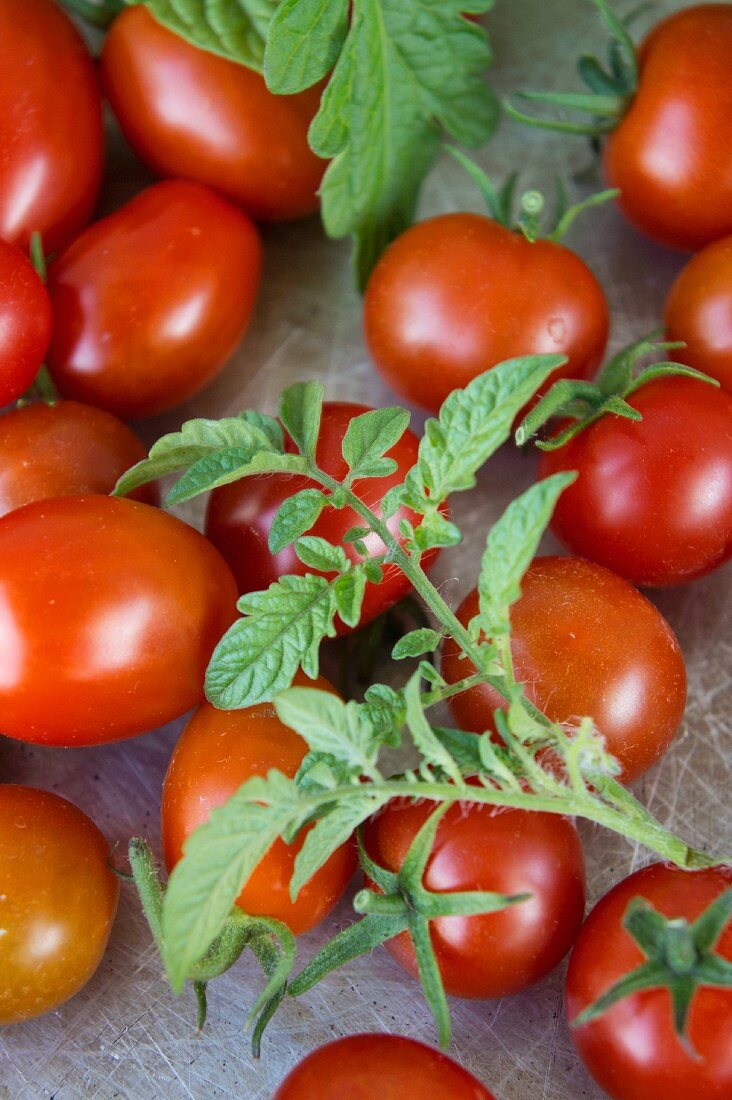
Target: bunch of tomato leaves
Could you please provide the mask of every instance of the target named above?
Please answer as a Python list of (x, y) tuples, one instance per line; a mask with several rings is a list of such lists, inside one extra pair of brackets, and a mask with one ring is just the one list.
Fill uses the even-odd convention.
[[(148, 458), (122, 477), (115, 492), (123, 494), (156, 477), (184, 471), (167, 498), (172, 505), (247, 475), (286, 470), (305, 474), (320, 487), (300, 490), (282, 504), (269, 533), (272, 548), (292, 543), (303, 563), (320, 572), (280, 578), (265, 591), (247, 594), (238, 602), (242, 616), (220, 641), (207, 672), (207, 698), (222, 709), (238, 709), (273, 699), (279, 718), (305, 740), (310, 750), (294, 780), (275, 770), (248, 781), (191, 836), (159, 906), (160, 945), (171, 984), (179, 991), (220, 937), (243, 884), (277, 837), (291, 842), (305, 825), (312, 825), (298, 854), (291, 883), (293, 898), (340, 844), (394, 797), (421, 798), (435, 804), (435, 812), (416, 837), (400, 876), (386, 876), (369, 863), (368, 876), (393, 898), (377, 903), (362, 897), (366, 914), (345, 946), (342, 940), (315, 966), (323, 973), (407, 928), (419, 938), (420, 975), (443, 1042), (450, 1038), (447, 1002), (426, 929), (437, 900), (421, 887), (421, 875), (439, 819), (447, 807), (459, 801), (587, 817), (642, 843), (683, 867), (706, 866), (716, 862), (666, 831), (614, 777), (618, 770), (588, 718), (569, 733), (532, 706), (512, 673), (509, 612), (558, 498), (576, 475), (566, 472), (539, 482), (513, 501), (488, 534), (479, 581), (480, 606), (475, 621), (463, 627), (421, 568), (421, 555), (431, 547), (456, 545), (462, 536), (441, 509), (449, 494), (472, 488), (477, 471), (509, 436), (516, 415), (563, 360), (547, 354), (502, 362), (447, 398), (437, 419), (428, 421), (414, 468), (383, 498), (380, 517), (353, 492), (353, 481), (391, 473), (394, 462), (385, 456), (407, 427), (408, 414), (399, 408), (375, 409), (352, 419), (341, 447), (350, 471), (340, 483), (319, 468), (314, 457), (324, 391), (318, 383), (297, 383), (282, 394), (279, 420), (251, 411), (221, 421), (195, 420), (155, 443)], [(315, 689), (290, 686), (299, 668), (316, 677), (320, 642), (335, 633), (335, 615), (355, 625), (367, 579), (376, 581), (386, 561), (403, 570), (438, 625), (409, 632), (394, 646), (394, 659), (424, 656), (451, 634), (477, 671), (452, 686), (424, 659), (402, 690), (373, 684), (360, 704)], [(426, 713), (431, 706), (485, 679), (507, 700), (497, 719), (502, 741), (433, 725)], [(305, 534), (323, 509), (352, 507), (364, 521), (345, 535), (363, 557), (352, 562), (337, 544)], [(520, 903), (524, 899), (479, 893), (441, 896), (440, 912), (476, 914)], [(418, 756), (415, 768), (389, 777), (378, 768), (381, 747), (401, 745), (406, 726)], [(384, 522), (403, 503), (422, 518), (416, 526), (403, 519), (396, 539)], [(385, 551), (369, 559), (364, 539), (374, 533)], [(283, 426), (298, 450), (284, 451)]]

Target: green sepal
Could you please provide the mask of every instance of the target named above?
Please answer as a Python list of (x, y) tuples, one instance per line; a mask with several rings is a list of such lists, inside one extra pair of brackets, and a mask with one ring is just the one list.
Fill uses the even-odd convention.
[(289, 984), (287, 992), (291, 997), (297, 997), (309, 990), (329, 973), (355, 958), (370, 952), (376, 947), (404, 931), (407, 927), (407, 920), (405, 916), (375, 916), (369, 915), (350, 925), (331, 939)]

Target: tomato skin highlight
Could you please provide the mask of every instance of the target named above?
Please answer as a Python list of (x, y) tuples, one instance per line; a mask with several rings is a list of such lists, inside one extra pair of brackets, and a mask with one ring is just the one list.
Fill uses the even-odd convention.
[(667, 301), (665, 314), (666, 340), (683, 342), (686, 346), (673, 350), (673, 357), (716, 379), (728, 393), (732, 393), (732, 235), (712, 243), (691, 259), (674, 282)]
[(178, 404), (195, 394), (216, 374), (237, 347), (247, 327), (258, 288), (262, 249), (253, 223), (231, 204), (197, 183), (171, 179), (151, 186), (118, 210), (89, 227), (49, 268), (48, 287), (54, 314), (54, 329), (47, 362), (57, 386), (65, 396), (99, 406), (123, 419), (150, 416)]
[(389, 1034), (376, 1033), (346, 1036), (321, 1046), (305, 1058), (291, 1071), (275, 1093), (273, 1100), (342, 1100), (346, 1096), (352, 1100), (422, 1100), (427, 1095), (443, 1100), (493, 1100), (492, 1094), (474, 1077), (445, 1054), (411, 1038)]
[(600, 285), (581, 259), (562, 245), (541, 239), (532, 243), (486, 216), (459, 212), (430, 218), (406, 230), (381, 256), (369, 280), (364, 299), (364, 327), (367, 344), (378, 370), (399, 395), (435, 413), (452, 389), (466, 386), (472, 379), (503, 360), (527, 354), (552, 353), (567, 354), (568, 363), (553, 373), (541, 392), (561, 377), (589, 378), (602, 361), (609, 330), (608, 307)]
[(205, 668), (215, 645), (235, 617), (236, 586), (228, 568), (213, 547), (193, 528), (156, 508), (126, 500), (100, 496), (80, 496), (33, 502), (0, 519), (0, 732), (21, 741), (70, 746), (100, 744), (149, 731), (177, 717), (202, 701)]
[(43, 360), (50, 340), (52, 319), (50, 302), (44, 285), (30, 262), (19, 248), (0, 239), (0, 407), (10, 403), (24, 394), (35, 378)]
[(0, 237), (27, 249), (32, 232), (40, 231), (47, 253), (64, 246), (90, 219), (98, 194), (102, 173), (103, 141), (101, 97), (93, 64), (79, 33), (61, 8), (51, 0), (2, 0), (0, 7), (0, 147), (4, 151), (0, 165)]
[[(432, 943), (447, 993), (467, 998), (497, 998), (521, 991), (548, 974), (568, 952), (581, 925), (585, 901), (584, 856), (577, 831), (568, 819), (554, 815), (471, 803), (452, 805), (440, 822), (422, 882), (427, 888), (439, 892), (481, 890), (512, 894), (531, 893), (533, 897), (501, 911), (477, 916), (448, 916), (431, 920)], [(394, 872), (400, 868), (412, 840), (435, 806), (394, 801), (365, 825), (364, 838), (367, 851), (376, 862)], [(405, 931), (385, 944), (400, 965), (416, 977), (417, 965), (411, 940)]]
[[(170, 871), (182, 856), (184, 842), (195, 829), (208, 820), (212, 809), (225, 803), (246, 780), (256, 775), (264, 776), (274, 768), (293, 778), (308, 750), (306, 742), (278, 719), (274, 707), (269, 703), (233, 711), (222, 711), (205, 702), (193, 713), (173, 753), (164, 781), (162, 803), (163, 846), (166, 865)], [(247, 915), (268, 916), (284, 921), (296, 935), (318, 925), (338, 902), (353, 875), (356, 864), (355, 844), (350, 842), (339, 847), (300, 892), (295, 903), (289, 897), (289, 886), (296, 856), (304, 841), (305, 831), (291, 845), (278, 838), (255, 869), (236, 902)], [(301, 674), (295, 682), (334, 693), (333, 687), (321, 676), (314, 683)]]
[(0, 940), (0, 1026), (26, 1020), (53, 1010), (73, 996), (88, 982), (102, 960), (116, 913), (120, 882), (108, 865), (109, 845), (89, 817), (67, 800), (51, 792), (7, 783), (0, 785), (0, 924), (4, 933)]
[(186, 177), (207, 184), (227, 196), (257, 220), (278, 221), (312, 214), (319, 208), (318, 189), (327, 163), (314, 155), (307, 142), (308, 128), (318, 109), (321, 91), (318, 87), (290, 96), (274, 96), (267, 88), (262, 76), (242, 65), (194, 47), (157, 22), (143, 6), (124, 9), (110, 28), (100, 59), (104, 89), (127, 140), (144, 162), (161, 175)]
[[(524, 683), (528, 698), (557, 723), (571, 723), (583, 716), (592, 717), (608, 748), (621, 765), (620, 779), (628, 783), (657, 762), (668, 748), (683, 717), (686, 697), (686, 669), (678, 641), (659, 611), (630, 584), (603, 567), (581, 559), (546, 557), (535, 559), (522, 580), (522, 596), (511, 608), (513, 666), (518, 681)], [(448, 705), (460, 727), (478, 733), (494, 728), (493, 712), (507, 703), (487, 682), (451, 698)], [(443, 647), (442, 674), (452, 684), (476, 671), (450, 637)], [(478, 613), (478, 594), (474, 588), (457, 612), (464, 626)]]
[[(689, 1041), (700, 1056), (697, 1061), (685, 1051), (674, 1032), (670, 996), (666, 989), (649, 989), (623, 999), (594, 1021), (570, 1030), (577, 1051), (592, 1076), (614, 1100), (641, 1100), (660, 1095), (666, 1100), (689, 1100), (694, 1096), (710, 1100), (726, 1100), (732, 1093), (732, 991), (701, 986), (694, 995), (688, 1023)], [(690, 872), (665, 864), (655, 863), (627, 877), (606, 894), (590, 913), (572, 950), (566, 984), (566, 1009), (569, 1022), (621, 978), (643, 962), (644, 956), (621, 922), (629, 902), (635, 897), (645, 897), (663, 916), (694, 921), (715, 898), (732, 885), (732, 868), (722, 867)], [(732, 926), (729, 922), (714, 950), (732, 962)]]

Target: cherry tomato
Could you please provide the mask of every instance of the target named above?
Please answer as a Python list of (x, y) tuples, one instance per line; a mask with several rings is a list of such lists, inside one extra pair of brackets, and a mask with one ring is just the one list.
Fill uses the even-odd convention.
[(29, 261), (17, 247), (0, 240), (0, 407), (17, 399), (30, 387), (41, 365), (50, 340), (52, 319), (49, 298), (42, 281)]
[(101, 98), (93, 65), (80, 35), (60, 7), (51, 0), (0, 0), (0, 237), (27, 247), (32, 231), (40, 231), (47, 252), (63, 247), (88, 221), (95, 205), (101, 178), (103, 146)]
[(346, 1097), (356, 1100), (423, 1100), (428, 1096), (441, 1100), (493, 1100), (492, 1094), (473, 1076), (441, 1052), (410, 1038), (383, 1033), (346, 1036), (325, 1044), (303, 1059), (290, 1073), (275, 1093), (274, 1100), (342, 1100)]
[[(521, 991), (549, 973), (569, 950), (581, 925), (585, 900), (584, 854), (576, 831), (570, 820), (555, 815), (474, 804), (452, 806), (441, 820), (423, 878), (425, 888), (439, 892), (480, 890), (512, 894), (531, 893), (531, 898), (494, 913), (466, 917), (453, 915), (431, 921), (432, 944), (447, 993), (470, 998), (496, 998)], [(379, 864), (394, 872), (400, 869), (412, 840), (435, 807), (395, 800), (366, 825), (364, 833), (367, 852)], [(396, 960), (413, 975), (417, 973), (414, 949), (406, 931), (385, 944)]]
[(95, 824), (73, 804), (55, 794), (29, 787), (1, 784), (0, 793), (0, 921), (0, 1024), (19, 1022), (53, 1010), (73, 996), (88, 982), (102, 960), (116, 912), (119, 892), (118, 880), (108, 865), (109, 846)]
[[(624, 998), (595, 1020), (570, 1031), (583, 1063), (605, 1091), (616, 1100), (649, 1100), (652, 1096), (672, 1100), (726, 1100), (732, 1093), (732, 990), (700, 986), (694, 994), (688, 1022), (688, 1037), (698, 1057), (694, 1057), (682, 1046), (674, 1030), (670, 997), (667, 989), (647, 989)], [(621, 922), (628, 905), (635, 896), (647, 899), (664, 917), (694, 920), (724, 891), (732, 886), (732, 870), (723, 867), (691, 872), (658, 862), (627, 877), (602, 898), (589, 915), (572, 952), (566, 983), (567, 1014), (569, 1022), (644, 960), (641, 951)], [(732, 923), (728, 924), (714, 950), (732, 962)]]
[(643, 415), (641, 423), (607, 414), (560, 449), (542, 454), (540, 477), (564, 470), (579, 470), (579, 478), (561, 495), (552, 520), (552, 531), (575, 553), (606, 566), (636, 584), (663, 586), (685, 583), (722, 565), (732, 553), (732, 397), (709, 384), (684, 377), (668, 377), (645, 384), (629, 397), (629, 403)]
[(246, 216), (202, 185), (184, 181), (166, 181), (148, 188), (117, 211), (92, 225), (50, 266), (48, 284), (54, 315), (54, 329), (47, 362), (63, 395), (94, 404), (125, 419), (152, 415), (191, 397), (215, 375), (236, 348), (248, 324), (259, 281), (261, 250), (257, 230)]
[[(97, 408), (72, 401), (60, 401), (51, 406), (41, 401), (13, 410), (0, 417), (0, 516), (33, 501), (78, 494), (105, 494), (111, 492), (122, 473), (147, 456), (147, 450), (131, 430), (114, 416)], [(155, 482), (136, 489), (131, 498), (150, 504), (158, 504), (159, 496)]]
[(687, 346), (674, 350), (673, 357), (717, 379), (728, 393), (732, 393), (732, 236), (728, 236), (707, 246), (687, 264), (674, 283), (667, 301), (665, 315), (667, 340), (681, 341)]
[[(550, 557), (535, 559), (522, 580), (522, 595), (511, 611), (513, 665), (518, 680), (525, 684), (528, 698), (557, 723), (570, 723), (589, 715), (623, 769), (620, 778), (626, 781), (636, 778), (656, 762), (668, 748), (683, 716), (686, 694), (686, 669), (678, 641), (659, 611), (631, 585), (603, 567), (580, 559)], [(450, 709), (461, 728), (478, 732), (494, 728), (493, 712), (507, 703), (489, 684), (482, 684), (450, 699)], [(452, 639), (447, 640), (443, 649), (442, 674), (452, 684), (476, 671)], [(457, 613), (464, 626), (478, 613), (478, 593), (471, 591)]]
[(166, 513), (140, 503), (101, 496), (76, 496), (34, 502), (0, 519), (0, 732), (19, 740), (59, 745), (99, 744), (148, 731), (184, 713), (202, 700), (205, 669), (213, 648), (235, 617), (236, 586), (223, 560), (198, 532)]
[(405, 231), (382, 255), (369, 280), (364, 301), (365, 335), (374, 363), (390, 385), (410, 401), (435, 413), (452, 389), (466, 386), (474, 377), (503, 360), (527, 354), (558, 353), (568, 355), (568, 364), (552, 373), (546, 387), (561, 377), (588, 378), (600, 364), (607, 341), (609, 321), (607, 304), (598, 282), (582, 260), (560, 244), (544, 240), (532, 242), (483, 215), (460, 213), (439, 216), (422, 222)]
[[(306, 742), (279, 720), (271, 703), (233, 711), (221, 711), (204, 702), (189, 721), (173, 753), (164, 782), (162, 804), (163, 845), (166, 865), (170, 871), (181, 857), (185, 839), (210, 817), (212, 809), (226, 802), (247, 779), (257, 775), (264, 776), (274, 768), (293, 778), (308, 750)], [(248, 915), (269, 916), (285, 922), (295, 934), (307, 931), (323, 920), (339, 900), (356, 868), (355, 845), (343, 844), (301, 890), (296, 901), (290, 900), (289, 889), (295, 858), (303, 845), (304, 833), (291, 845), (278, 838), (249, 878), (236, 902)], [(332, 687), (322, 676), (314, 683), (301, 675), (297, 681), (333, 693)]]
[[(243, 593), (264, 589), (283, 575), (313, 572), (300, 561), (291, 545), (275, 556), (268, 550), (268, 536), (274, 516), (284, 500), (301, 489), (315, 485), (303, 475), (268, 475), (247, 477), (212, 491), (206, 516), (206, 534), (228, 562)], [(316, 454), (320, 467), (334, 478), (343, 479), (349, 470), (342, 454), (341, 445), (350, 419), (370, 410), (366, 406), (344, 402), (325, 402)], [(416, 462), (419, 440), (408, 429), (388, 454), (397, 464), (396, 472), (385, 477), (356, 481), (352, 487), (358, 496), (379, 514), (380, 502), (389, 488), (402, 482), (406, 473)], [(386, 565), (380, 584), (367, 583), (359, 625), (364, 625), (406, 596), (411, 584), (395, 565)], [(338, 510), (326, 507), (309, 533), (339, 544), (344, 534), (354, 526), (363, 526), (363, 520), (350, 507)], [(387, 521), (389, 530), (396, 535), (400, 519), (408, 517), (414, 524), (419, 520), (411, 510), (403, 508)], [(370, 535), (364, 540), (371, 556), (383, 552), (383, 545), (376, 535)], [(343, 547), (351, 561), (359, 561), (360, 556), (351, 543)], [(427, 568), (435, 559), (436, 551), (424, 554), (422, 565)], [(340, 634), (349, 630), (342, 625)]]
[(268, 90), (262, 76), (248, 68), (192, 46), (160, 24), (141, 6), (124, 10), (111, 27), (102, 52), (102, 76), (105, 90), (127, 140), (150, 168), (163, 175), (184, 176), (210, 185), (244, 208), (253, 218), (274, 221), (304, 216), (318, 210), (318, 190), (326, 163), (309, 150), (307, 131), (319, 105), (321, 88), (309, 89), (296, 95), (275, 96)]

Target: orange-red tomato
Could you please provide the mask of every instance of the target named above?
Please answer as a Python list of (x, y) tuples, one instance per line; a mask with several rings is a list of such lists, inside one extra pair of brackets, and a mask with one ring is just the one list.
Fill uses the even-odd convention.
[(685, 346), (673, 350), (673, 357), (716, 379), (727, 392), (732, 394), (732, 236), (728, 236), (709, 245), (691, 259), (674, 282), (667, 301), (665, 314), (666, 338), (671, 341), (681, 341)]
[(36, 377), (49, 343), (52, 320), (49, 298), (41, 279), (20, 249), (0, 239), (0, 408), (23, 395)]
[(98, 828), (82, 811), (58, 795), (29, 787), (0, 784), (0, 998), (0, 1025), (23, 1021), (54, 1009), (76, 994), (94, 974), (104, 954), (116, 912), (119, 890), (118, 879), (108, 865), (109, 847)]
[(194, 47), (156, 21), (142, 5), (123, 10), (110, 29), (102, 53), (101, 65), (104, 88), (127, 140), (143, 160), (162, 175), (184, 176), (205, 183), (225, 194), (255, 218), (275, 221), (308, 215), (318, 210), (318, 190), (326, 164), (308, 146), (307, 133), (320, 101), (319, 87), (289, 96), (273, 96), (260, 75), (246, 67)]

